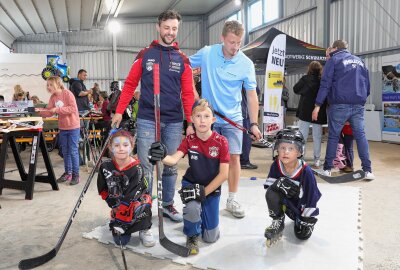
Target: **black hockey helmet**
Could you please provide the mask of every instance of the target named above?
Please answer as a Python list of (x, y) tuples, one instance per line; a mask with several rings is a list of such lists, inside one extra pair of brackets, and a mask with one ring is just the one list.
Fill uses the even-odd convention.
[(301, 155), (300, 158), (302, 157), (305, 151), (305, 141), (303, 136), (300, 131), (296, 130), (288, 129), (282, 129), (276, 134), (275, 141), (273, 149), (273, 155), (274, 157), (274, 152), (278, 150), (279, 144), (283, 142), (290, 143), (296, 145), (296, 146), (299, 151)]

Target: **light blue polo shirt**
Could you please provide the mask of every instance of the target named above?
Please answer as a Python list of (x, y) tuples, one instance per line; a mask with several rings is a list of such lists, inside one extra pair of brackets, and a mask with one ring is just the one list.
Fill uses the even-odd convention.
[[(222, 44), (217, 44), (210, 46), (205, 46), (195, 54), (189, 57), (191, 66), (194, 68), (201, 67), (201, 77), (202, 97), (208, 100), (212, 105), (215, 110), (223, 114), (230, 119), (234, 121), (238, 121), (242, 120), (241, 99), (242, 101), (241, 90), (243, 85), (246, 90), (255, 90), (257, 85), (256, 80), (254, 64), (244, 53), (240, 51), (231, 59), (225, 59), (222, 50)], [(217, 117), (217, 123), (227, 123), (218, 117)]]

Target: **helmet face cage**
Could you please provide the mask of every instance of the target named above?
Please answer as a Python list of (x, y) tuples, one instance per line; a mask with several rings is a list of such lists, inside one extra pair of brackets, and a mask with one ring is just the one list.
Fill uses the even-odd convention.
[(282, 129), (284, 130), (281, 130), (277, 133), (276, 138), (273, 149), (273, 157), (275, 157), (275, 151), (277, 151), (280, 143), (290, 143), (296, 145), (297, 148), (300, 153), (300, 157), (298, 158), (302, 158), (305, 151), (305, 141), (300, 131), (296, 130), (286, 129)]

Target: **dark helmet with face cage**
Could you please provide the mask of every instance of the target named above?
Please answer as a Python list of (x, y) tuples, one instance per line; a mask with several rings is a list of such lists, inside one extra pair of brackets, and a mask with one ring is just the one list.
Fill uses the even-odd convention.
[(273, 155), (274, 157), (274, 152), (278, 150), (279, 144), (284, 142), (294, 144), (297, 148), (301, 155), (300, 158), (302, 157), (305, 151), (305, 141), (303, 136), (300, 131), (296, 130), (288, 129), (281, 129), (276, 135), (275, 141), (273, 149)]

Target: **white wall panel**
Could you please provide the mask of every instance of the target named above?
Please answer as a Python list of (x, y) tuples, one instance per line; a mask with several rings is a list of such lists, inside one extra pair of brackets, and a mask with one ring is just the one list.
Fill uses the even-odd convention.
[[(154, 40), (158, 38), (158, 34), (156, 30), (156, 23), (146, 23), (144, 24), (132, 24), (124, 25), (121, 30), (117, 35), (117, 45), (125, 47), (128, 46), (137, 47), (141, 48), (146, 47)], [(200, 39), (200, 31), (201, 21), (189, 21), (187, 22), (183, 21), (179, 28), (177, 39), (179, 46), (184, 49), (190, 48), (195, 49), (199, 48), (201, 44)]]
[(209, 26), (214, 24), (217, 23), (222, 20), (225, 21), (225, 19), (231, 15), (236, 12), (240, 9), (239, 7), (233, 4), (233, 1), (221, 7), (209, 15), (208, 20), (208, 24)]
[(348, 41), (350, 50), (356, 53), (392, 47), (400, 45), (400, 29), (398, 19), (400, 16), (400, 1), (396, 0), (387, 0), (383, 1), (369, 0), (336, 0), (331, 5), (330, 24), (331, 28), (330, 35), (330, 42), (339, 39), (344, 39)]
[(305, 9), (309, 8), (316, 5), (316, 0), (284, 0), (283, 3), (283, 16), (286, 17), (293, 14)]

